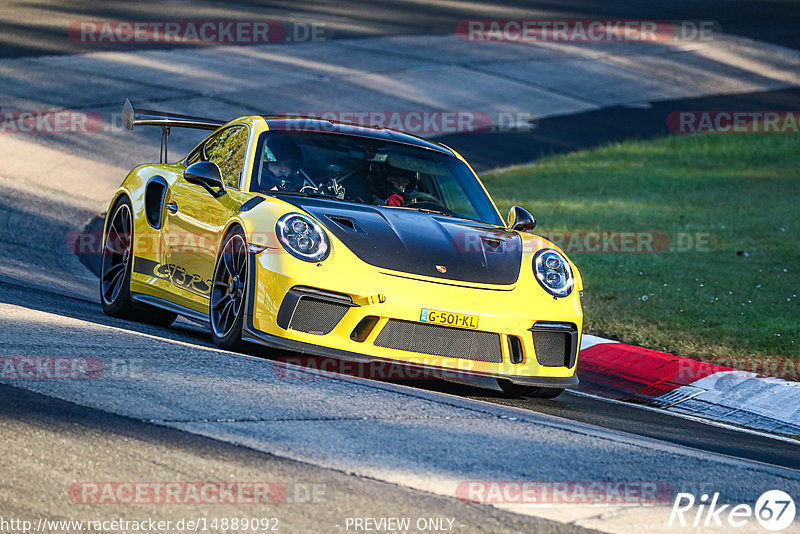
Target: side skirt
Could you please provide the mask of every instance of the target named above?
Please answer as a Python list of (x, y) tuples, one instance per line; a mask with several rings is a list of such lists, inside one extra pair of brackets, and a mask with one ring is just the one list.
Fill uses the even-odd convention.
[(164, 299), (140, 293), (131, 293), (131, 299), (136, 303), (142, 304), (158, 308), (178, 314), (188, 319), (206, 326), (210, 323), (208, 315), (190, 309), (176, 304)]

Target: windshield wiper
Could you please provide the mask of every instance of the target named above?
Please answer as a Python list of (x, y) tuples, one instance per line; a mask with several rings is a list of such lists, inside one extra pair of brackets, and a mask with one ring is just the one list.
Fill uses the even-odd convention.
[(457, 215), (443, 211), (429, 208), (414, 207), (413, 205), (409, 206), (393, 206), (398, 208), (412, 210), (420, 212), (443, 215), (450, 217), (457, 217)]
[(349, 202), (358, 202), (356, 201), (347, 199), (315, 192), (302, 191), (273, 191), (268, 193), (279, 195), (285, 195), (298, 196), (327, 199)]

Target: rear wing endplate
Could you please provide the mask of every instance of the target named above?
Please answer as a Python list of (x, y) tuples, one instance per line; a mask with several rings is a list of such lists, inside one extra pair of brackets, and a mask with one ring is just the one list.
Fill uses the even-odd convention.
[(168, 138), (171, 127), (179, 127), (211, 130), (215, 130), (224, 125), (225, 121), (157, 111), (134, 108), (129, 99), (125, 100), (122, 111), (123, 125), (131, 131), (137, 125), (153, 125), (161, 127), (162, 133), (160, 163), (167, 163)]

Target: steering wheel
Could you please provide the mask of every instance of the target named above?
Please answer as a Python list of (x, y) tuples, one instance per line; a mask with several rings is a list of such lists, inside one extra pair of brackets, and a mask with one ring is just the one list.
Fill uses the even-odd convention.
[(441, 201), (435, 196), (431, 194), (422, 192), (413, 192), (409, 194), (409, 203), (412, 204), (422, 203), (435, 204), (444, 207)]

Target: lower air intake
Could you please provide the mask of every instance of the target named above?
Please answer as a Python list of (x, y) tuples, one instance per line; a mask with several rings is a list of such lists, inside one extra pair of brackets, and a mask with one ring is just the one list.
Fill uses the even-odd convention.
[(295, 309), (288, 326), (290, 329), (312, 334), (322, 335), (330, 333), (345, 315), (350, 306), (346, 304), (342, 304), (335, 302), (325, 301), (305, 296), (298, 301)]
[(539, 364), (546, 367), (569, 367), (570, 355), (569, 334), (565, 332), (546, 332), (534, 331), (533, 336), (534, 350)]
[(496, 363), (502, 363), (502, 352), (499, 334), (406, 321), (390, 319), (378, 335), (374, 344), (381, 347), (445, 357), (455, 358)]

